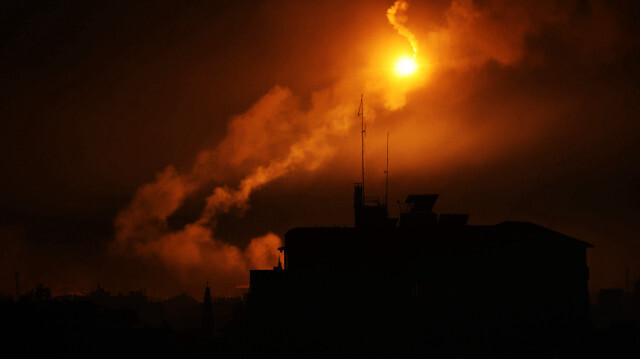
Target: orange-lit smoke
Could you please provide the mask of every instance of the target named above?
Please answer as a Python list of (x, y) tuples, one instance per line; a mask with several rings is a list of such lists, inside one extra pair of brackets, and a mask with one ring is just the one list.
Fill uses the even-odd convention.
[[(299, 98), (286, 88), (275, 86), (243, 114), (232, 118), (228, 126), (227, 136), (214, 149), (201, 151), (191, 171), (183, 174), (170, 165), (157, 175), (155, 181), (141, 186), (127, 208), (120, 212), (115, 221), (117, 249), (144, 257), (160, 259), (164, 265), (177, 270), (183, 278), (197, 271), (206, 273), (214, 280), (223, 280), (232, 288), (247, 283), (248, 269), (267, 269), (277, 264), (278, 255), (277, 248), (282, 244), (279, 237), (271, 233), (252, 239), (245, 250), (216, 238), (215, 229), (220, 215), (231, 212), (241, 213), (246, 210), (252, 193), (272, 181), (295, 171), (314, 171), (336, 153), (337, 144), (357, 125), (356, 114), (358, 99), (364, 80), (356, 75), (312, 94), (310, 108), (302, 110)], [(179, 209), (187, 198), (211, 183), (218, 184), (206, 198), (206, 203), (199, 219), (174, 232), (168, 227), (168, 218)], [(380, 87), (367, 92), (370, 102), (389, 107), (384, 88)], [(374, 118), (373, 105), (367, 110), (370, 118)]]
[[(577, 110), (569, 108), (578, 104), (569, 92), (557, 97), (515, 95), (520, 89), (533, 87), (531, 83), (525, 83), (501, 94), (491, 89), (496, 85), (507, 86), (507, 79), (496, 80), (496, 75), (519, 69), (519, 74), (526, 74), (526, 69), (543, 68), (554, 54), (543, 52), (539, 38), (558, 30), (565, 37), (554, 39), (565, 46), (565, 51), (589, 52), (588, 62), (602, 56), (591, 50), (595, 45), (601, 49), (600, 53), (609, 54), (608, 48), (612, 43), (603, 40), (615, 37), (616, 27), (609, 9), (599, 1), (590, 3), (588, 12), (576, 1), (490, 1), (454, 0), (442, 7), (416, 2), (411, 4), (411, 32), (420, 45), (419, 58), (428, 56), (429, 80), (424, 89), (414, 94), (414, 101), (404, 108), (401, 122), (389, 117), (388, 128), (394, 138), (403, 140), (391, 142), (394, 169), (414, 173), (416, 167), (439, 173), (471, 163), (488, 163), (513, 154), (514, 148), (531, 145), (560, 122), (562, 114)], [(408, 3), (398, 0), (388, 11), (389, 21), (394, 24), (406, 25)], [(384, 158), (384, 147), (380, 147), (378, 153), (369, 150), (371, 157)], [(378, 139), (372, 131), (370, 142), (384, 143), (384, 131)], [(403, 105), (411, 99), (397, 98), (397, 102)], [(413, 76), (407, 76), (408, 81), (415, 81)], [(398, 82), (398, 87), (404, 83), (402, 78)], [(407, 30), (399, 27), (398, 32)], [(602, 35), (595, 29), (602, 29)]]
[(408, 40), (413, 50), (413, 57), (415, 58), (418, 51), (417, 41), (415, 36), (405, 25), (408, 19), (408, 17), (406, 13), (409, 7), (408, 1), (403, 0), (397, 0), (387, 11), (387, 18), (389, 22), (397, 32)]
[[(196, 272), (205, 273), (214, 281), (224, 279), (230, 288), (246, 284), (249, 268), (267, 268), (276, 265), (281, 241), (274, 233), (254, 238), (245, 250), (217, 238), (215, 229), (221, 214), (246, 212), (253, 193), (275, 180), (300, 171), (315, 171), (341, 150), (348, 136), (358, 137), (360, 124), (356, 116), (360, 94), (364, 92), (367, 121), (375, 121), (379, 112), (386, 118), (407, 104), (407, 95), (423, 84), (419, 71), (409, 79), (399, 79), (381, 58), (378, 51), (373, 53), (371, 63), (380, 68), (348, 72), (332, 85), (311, 94), (309, 103), (305, 103), (287, 87), (275, 86), (245, 112), (230, 119), (225, 138), (212, 149), (203, 150), (199, 153), (191, 170), (181, 173), (171, 166), (158, 173), (154, 181), (140, 187), (131, 202), (116, 218), (116, 245), (120, 250), (144, 257), (160, 259), (167, 267), (183, 275)], [(428, 53), (430, 60), (442, 68), (464, 69), (494, 61), (504, 65), (515, 64), (523, 55), (526, 34), (537, 31), (534, 24), (568, 16), (551, 6), (542, 7), (536, 13), (529, 10), (534, 7), (498, 3), (479, 6), (470, 1), (453, 1), (439, 26), (423, 31), (409, 31), (406, 26), (408, 2), (398, 0), (387, 10), (387, 18), (397, 32), (410, 42), (415, 55), (418, 51), (418, 36), (422, 36), (420, 53)], [(464, 111), (455, 108), (472, 91), (470, 82), (459, 76), (454, 81), (437, 73), (418, 105), (408, 106), (402, 122), (388, 124), (406, 148), (398, 148), (398, 156), (410, 160), (410, 164), (397, 163), (397, 167), (423, 166), (429, 160), (432, 167), (435, 162), (431, 157), (415, 158), (416, 153), (437, 153), (441, 161), (448, 161), (454, 156), (473, 151), (476, 156), (485, 156), (488, 151), (501, 151), (500, 145), (480, 146), (491, 136), (495, 136), (495, 125), (491, 132), (477, 125), (473, 131), (466, 127)], [(214, 189), (207, 197), (200, 217), (180, 230), (170, 230), (167, 219), (182, 206), (187, 198), (212, 185)], [(456, 140), (436, 152), (432, 147), (455, 136)], [(431, 107), (429, 121), (424, 120), (424, 109)], [(538, 115), (529, 113), (532, 124)], [(512, 117), (508, 107), (503, 117)], [(511, 127), (500, 123), (506, 133)], [(515, 140), (517, 136), (504, 136)], [(475, 145), (483, 150), (473, 150)]]
[(576, 1), (498, 1), (494, 0), (479, 2), (471, 0), (453, 0), (445, 12), (440, 25), (430, 26), (428, 30), (422, 33), (422, 51), (427, 52), (432, 63), (439, 66), (459, 68), (478, 67), (490, 61), (494, 61), (502, 65), (512, 65), (518, 63), (525, 55), (527, 38), (537, 34), (546, 26), (566, 27), (565, 33), (575, 35), (571, 40), (572, 46), (593, 46), (602, 36), (584, 36), (594, 30), (591, 26), (597, 26), (606, 34), (612, 33), (612, 25), (607, 18), (608, 10), (596, 1), (588, 5), (596, 10), (589, 15), (580, 14), (580, 4)]
[[(285, 87), (275, 86), (244, 113), (232, 118), (228, 125), (226, 137), (212, 149), (200, 151), (190, 172), (181, 173), (171, 166), (158, 173), (155, 180), (140, 187), (129, 205), (119, 213), (115, 221), (116, 233), (115, 248), (121, 252), (130, 253), (144, 258), (159, 259), (169, 270), (174, 269), (179, 278), (185, 278), (196, 272), (204, 273), (214, 281), (224, 281), (229, 288), (247, 283), (248, 269), (266, 269), (276, 265), (278, 256), (277, 249), (282, 244), (280, 238), (271, 233), (252, 239), (245, 251), (218, 238), (215, 231), (219, 215), (232, 212), (241, 213), (247, 209), (252, 193), (274, 180), (296, 171), (314, 171), (334, 155), (346, 136), (359, 125), (355, 115), (360, 93), (365, 92), (366, 112), (369, 121), (375, 121), (376, 109), (392, 111), (402, 108), (406, 103), (406, 95), (421, 84), (420, 78), (399, 82), (391, 75), (392, 69), (381, 71), (352, 72), (327, 88), (311, 93), (310, 105), (301, 106), (301, 99)], [(184, 203), (186, 199), (212, 183), (216, 185), (207, 199), (198, 219), (178, 230), (169, 229), (168, 220)], [(411, 43), (415, 56), (417, 49), (417, 38), (406, 26), (408, 3), (400, 0), (387, 10), (387, 18), (397, 32)]]

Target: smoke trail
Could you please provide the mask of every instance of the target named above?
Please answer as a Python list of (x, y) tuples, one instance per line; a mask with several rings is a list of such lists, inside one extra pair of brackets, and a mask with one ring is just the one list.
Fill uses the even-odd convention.
[[(343, 138), (356, 123), (354, 119), (355, 96), (346, 96), (354, 93), (352, 79), (313, 94), (311, 108), (306, 111), (300, 110), (299, 99), (288, 89), (277, 86), (266, 94), (244, 114), (234, 117), (229, 124), (227, 136), (214, 150), (201, 151), (190, 173), (181, 174), (172, 166), (157, 174), (155, 181), (141, 186), (129, 205), (119, 213), (115, 221), (116, 233), (115, 248), (146, 258), (159, 258), (167, 267), (179, 269), (185, 278), (195, 270), (206, 272), (229, 282), (229, 286), (246, 283), (247, 269), (267, 269), (277, 263), (277, 248), (282, 245), (280, 238), (271, 233), (253, 239), (245, 250), (216, 238), (215, 231), (219, 215), (235, 210), (246, 211), (252, 193), (275, 179), (280, 178), (295, 170), (314, 171), (334, 154), (336, 139)], [(241, 176), (236, 185), (222, 184), (216, 187), (206, 199), (206, 204), (199, 219), (176, 231), (170, 231), (167, 220), (183, 203), (186, 198), (213, 181), (235, 182), (228, 172), (235, 172)], [(384, 94), (378, 94), (377, 98), (385, 98)], [(376, 99), (375, 90), (370, 97)]]
[[(157, 175), (154, 181), (140, 187), (129, 205), (119, 213), (115, 221), (116, 233), (115, 249), (121, 253), (129, 253), (143, 258), (158, 259), (170, 269), (176, 269), (184, 280), (196, 272), (205, 273), (219, 283), (224, 280), (227, 287), (234, 288), (247, 282), (249, 269), (267, 269), (277, 264), (277, 248), (281, 246), (281, 239), (272, 233), (252, 239), (245, 251), (216, 237), (215, 231), (219, 215), (248, 210), (251, 195), (273, 180), (283, 177), (294, 171), (315, 171), (336, 153), (336, 148), (345, 138), (359, 123), (355, 116), (358, 100), (363, 86), (370, 105), (367, 110), (371, 121), (375, 118), (375, 106), (395, 111), (405, 105), (405, 95), (414, 85), (405, 84), (400, 87), (378, 71), (374, 77), (351, 73), (327, 88), (311, 93), (311, 106), (302, 106), (299, 99), (288, 88), (275, 86), (244, 113), (232, 118), (228, 125), (226, 137), (213, 149), (200, 151), (191, 170), (181, 174), (171, 165)], [(206, 200), (205, 206), (198, 219), (179, 230), (170, 230), (167, 219), (179, 209), (187, 197), (212, 184), (217, 184)], [(406, 9), (406, 5), (397, 5), (400, 13)], [(396, 20), (396, 9), (391, 17)]]
[[(252, 239), (246, 249), (227, 243), (216, 236), (216, 226), (221, 214), (247, 211), (253, 193), (275, 180), (300, 171), (315, 171), (335, 155), (337, 146), (350, 134), (359, 134), (359, 121), (354, 117), (363, 86), (368, 105), (368, 120), (375, 120), (375, 108), (388, 112), (398, 110), (406, 104), (406, 94), (424, 82), (417, 78), (406, 81), (396, 81), (377, 68), (372, 71), (350, 71), (337, 82), (311, 94), (311, 104), (303, 106), (299, 98), (286, 87), (275, 86), (245, 112), (230, 119), (225, 138), (212, 149), (204, 150), (199, 153), (191, 170), (181, 173), (171, 166), (158, 173), (154, 181), (140, 187), (129, 205), (119, 213), (115, 221), (116, 233), (114, 248), (144, 258), (160, 259), (163, 264), (184, 276), (198, 272), (204, 272), (219, 283), (223, 278), (231, 288), (246, 282), (249, 268), (268, 268), (277, 263), (277, 249), (281, 244), (281, 239), (265, 230), (265, 235)], [(553, 6), (539, 14), (532, 13), (528, 7), (510, 3), (498, 3), (480, 6), (471, 1), (455, 1), (445, 10), (443, 26), (425, 34), (424, 49), (440, 64), (479, 66), (491, 60), (504, 64), (512, 64), (518, 61), (524, 52), (525, 37), (536, 29), (535, 25), (557, 16)], [(210, 186), (215, 187), (205, 199), (204, 209), (193, 222), (178, 230), (170, 230), (167, 219), (179, 209), (187, 198)], [(408, 4), (405, 0), (398, 0), (387, 11), (388, 20), (396, 31), (410, 42), (415, 56), (418, 51), (416, 36), (406, 28)], [(427, 132), (422, 121), (406, 121), (398, 130), (408, 138), (415, 138)], [(465, 96), (460, 86), (456, 86), (456, 100)], [(414, 143), (427, 143), (422, 137)]]
[(415, 58), (418, 50), (417, 41), (415, 36), (405, 25), (406, 21), (408, 20), (408, 16), (406, 15), (409, 5), (407, 1), (403, 0), (397, 0), (387, 11), (387, 18), (389, 22), (398, 33), (403, 36), (408, 40), (412, 47), (413, 51), (413, 57)]

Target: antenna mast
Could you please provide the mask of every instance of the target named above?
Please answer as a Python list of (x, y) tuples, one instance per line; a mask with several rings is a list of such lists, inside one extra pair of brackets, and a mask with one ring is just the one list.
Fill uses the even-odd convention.
[(388, 196), (389, 176), (389, 131), (387, 134), (386, 160), (386, 169), (384, 172), (386, 175), (386, 179), (385, 198), (385, 206), (388, 212)]
[(16, 295), (16, 301), (19, 301), (20, 299), (20, 288), (19, 284), (20, 272), (15, 271), (17, 272), (13, 273), (15, 274)]
[(365, 180), (364, 157), (365, 147), (364, 140), (366, 131), (366, 127), (364, 121), (363, 95), (361, 93), (361, 100), (360, 107), (358, 112), (358, 116), (361, 116), (361, 145), (362, 149), (361, 153), (362, 161), (362, 197), (364, 201), (365, 193)]

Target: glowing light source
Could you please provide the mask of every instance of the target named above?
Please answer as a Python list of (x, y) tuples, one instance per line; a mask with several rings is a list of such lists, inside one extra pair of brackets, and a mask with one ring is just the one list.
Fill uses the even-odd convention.
[(414, 59), (410, 57), (402, 57), (396, 62), (395, 69), (396, 73), (400, 76), (408, 76), (412, 74), (416, 71), (417, 67), (417, 65)]

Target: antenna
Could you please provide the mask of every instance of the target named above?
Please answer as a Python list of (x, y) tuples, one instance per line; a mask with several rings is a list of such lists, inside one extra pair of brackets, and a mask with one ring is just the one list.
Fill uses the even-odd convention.
[(17, 272), (13, 273), (15, 274), (16, 295), (16, 301), (19, 301), (20, 299), (20, 288), (19, 284), (20, 272), (15, 271)]
[(388, 197), (389, 177), (389, 131), (387, 134), (386, 160), (386, 169), (384, 172), (386, 175), (385, 200), (385, 207), (388, 212)]
[(364, 201), (365, 193), (365, 176), (364, 159), (365, 145), (364, 141), (366, 130), (366, 126), (364, 122), (364, 115), (363, 98), (363, 94), (361, 94), (361, 99), (360, 106), (358, 112), (358, 116), (361, 116), (361, 139), (362, 155), (361, 153), (362, 161), (362, 197)]

